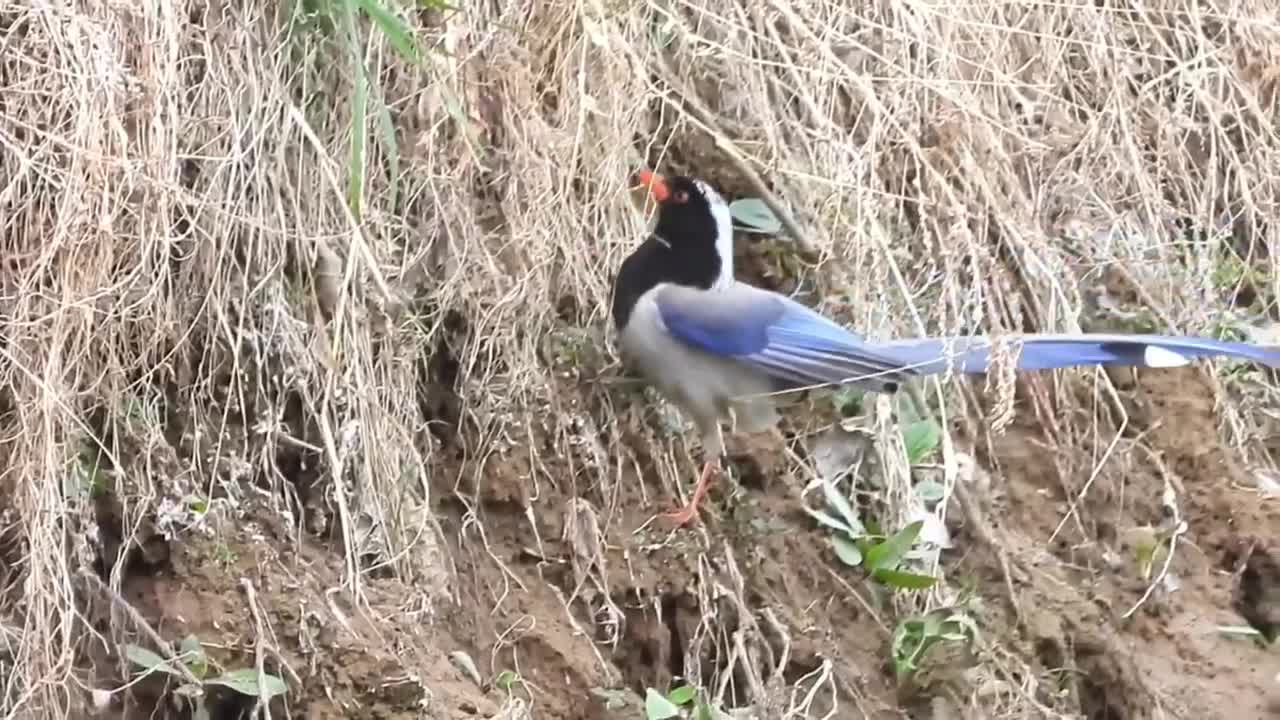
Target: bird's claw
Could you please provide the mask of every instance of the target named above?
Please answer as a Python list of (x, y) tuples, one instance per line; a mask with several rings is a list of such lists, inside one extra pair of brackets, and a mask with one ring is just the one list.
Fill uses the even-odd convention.
[(663, 517), (673, 521), (679, 526), (685, 525), (697, 515), (698, 505), (708, 490), (710, 482), (717, 469), (713, 462), (705, 462), (700, 477), (695, 488), (694, 495), (688, 504), (681, 508), (672, 512), (663, 513)]

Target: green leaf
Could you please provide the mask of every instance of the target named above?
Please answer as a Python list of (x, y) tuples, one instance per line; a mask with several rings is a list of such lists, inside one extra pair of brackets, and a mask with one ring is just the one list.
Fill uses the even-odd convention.
[(935, 481), (925, 481), (916, 485), (914, 489), (915, 493), (923, 502), (931, 504), (941, 501), (945, 495), (945, 488), (942, 484)]
[(976, 621), (969, 615), (962, 613), (954, 613), (949, 617), (944, 625), (944, 631), (940, 633), (940, 637), (947, 640), (973, 642), (977, 637), (979, 632)]
[(855, 529), (850, 527), (844, 522), (824, 512), (805, 508), (805, 512), (816, 520), (820, 524), (838, 531), (853, 534)]
[(863, 536), (854, 539), (855, 546), (862, 555), (864, 559), (867, 553), (876, 546), (877, 543), (869, 537)]
[(646, 689), (645, 708), (646, 720), (667, 720), (679, 716), (679, 708), (651, 687)]
[(924, 633), (922, 619), (917, 616), (902, 621), (895, 629), (891, 645), (894, 664), (895, 673), (900, 676), (912, 673), (917, 669), (916, 661), (928, 641), (927, 637)]
[(884, 541), (869, 549), (865, 554), (864, 564), (871, 572), (882, 569), (895, 569), (904, 556), (911, 548), (923, 525), (923, 521), (915, 521)]
[(839, 559), (847, 565), (853, 567), (859, 566), (863, 560), (863, 556), (861, 552), (853, 541), (845, 536), (836, 535), (831, 537), (831, 543)]
[(695, 688), (689, 685), (685, 685), (674, 689), (668, 693), (667, 698), (670, 702), (676, 705), (685, 705), (694, 699), (696, 692)]
[[(253, 669), (246, 668), (228, 672), (216, 678), (207, 681), (207, 684), (224, 686), (244, 695), (251, 696), (259, 696), (259, 686), (257, 672)], [(266, 692), (268, 699), (275, 696), (285, 694), (288, 690), (288, 686), (280, 677), (264, 672), (262, 685)]]
[(885, 534), (878, 522), (873, 518), (869, 518), (864, 524), (867, 534), (873, 536), (881, 536)]
[(156, 653), (136, 645), (129, 644), (124, 647), (126, 659), (141, 667), (149, 673), (154, 671), (163, 672), (177, 676), (182, 676), (170, 663)]
[(193, 495), (189, 495), (185, 499), (188, 509), (197, 515), (201, 515), (207, 512), (209, 508), (209, 502), (204, 498), (198, 497)]
[(891, 646), (894, 656), (907, 654), (907, 649), (917, 646), (923, 640), (924, 634), (923, 625), (919, 617), (912, 617), (901, 621), (894, 630)]
[(203, 679), (208, 670), (208, 658), (199, 639), (194, 634), (190, 634), (182, 640), (180, 647), (184, 662), (197, 678)]
[(782, 228), (781, 223), (767, 204), (763, 200), (756, 198), (741, 198), (730, 203), (730, 212), (733, 219), (747, 226), (744, 230), (766, 234), (775, 234)]
[(412, 35), (412, 30), (401, 18), (375, 0), (359, 0), (358, 4), (370, 17), (373, 22), (405, 59), (417, 65), (420, 61), (420, 53)]
[(509, 690), (522, 680), (516, 672), (509, 670), (505, 670), (499, 673), (495, 681), (495, 685), (501, 689), (505, 690)]
[(362, 6), (362, 0), (345, 0), (343, 16), (349, 47), (353, 87), (350, 150), (349, 149), (347, 200), (352, 213), (358, 221), (361, 217), (363, 200), (366, 161), (366, 129), (369, 87), (369, 82), (361, 51), (363, 44), (357, 34), (354, 8)]
[(917, 590), (926, 589), (937, 583), (936, 577), (889, 569), (882, 568), (873, 571), (872, 575), (878, 581), (884, 584), (898, 589)]
[(914, 421), (903, 429), (903, 440), (907, 457), (912, 466), (921, 462), (940, 444), (940, 430), (936, 423), (928, 419)]
[(849, 502), (836, 488), (833, 483), (824, 480), (822, 485), (824, 496), (828, 504), (838, 512), (846, 523), (848, 527), (849, 534), (856, 537), (865, 534), (865, 529), (857, 514)]

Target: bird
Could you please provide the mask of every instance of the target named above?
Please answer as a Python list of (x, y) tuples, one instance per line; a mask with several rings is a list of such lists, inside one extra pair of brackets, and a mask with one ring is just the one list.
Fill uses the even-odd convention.
[[(975, 374), (987, 372), (995, 343), (984, 336), (923, 337), (872, 342), (790, 297), (734, 278), (732, 215), (728, 203), (707, 181), (688, 175), (664, 175), (641, 169), (632, 178), (656, 204), (656, 220), (646, 238), (621, 262), (613, 278), (611, 309), (617, 346), (624, 361), (692, 421), (701, 437), (704, 461), (691, 499), (681, 509), (663, 514), (681, 526), (693, 519), (725, 452), (723, 423), (748, 433), (767, 431), (778, 422), (778, 393), (805, 388), (850, 384), (874, 392), (893, 393), (909, 379), (952, 371)], [(1228, 355), (1280, 369), (1280, 348), (1199, 337), (1097, 333), (1093, 334), (1027, 334), (1004, 336), (1016, 344), (1016, 370), (1044, 370), (1084, 366), (1178, 367), (1202, 358)]]

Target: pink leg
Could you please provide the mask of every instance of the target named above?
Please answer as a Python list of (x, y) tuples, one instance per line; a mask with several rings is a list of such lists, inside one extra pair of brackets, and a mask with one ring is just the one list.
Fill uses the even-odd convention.
[(664, 517), (674, 520), (677, 525), (683, 525), (689, 522), (697, 513), (697, 507), (709, 488), (710, 482), (717, 469), (717, 462), (708, 461), (704, 463), (701, 475), (693, 496), (689, 503), (681, 509), (670, 513), (664, 513)]

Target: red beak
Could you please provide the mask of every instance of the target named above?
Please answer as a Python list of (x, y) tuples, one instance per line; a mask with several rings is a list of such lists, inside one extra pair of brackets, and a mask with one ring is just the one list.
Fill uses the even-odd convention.
[(662, 176), (647, 170), (641, 170), (637, 175), (639, 182), (647, 188), (651, 197), (658, 203), (663, 203), (670, 197), (670, 190)]

